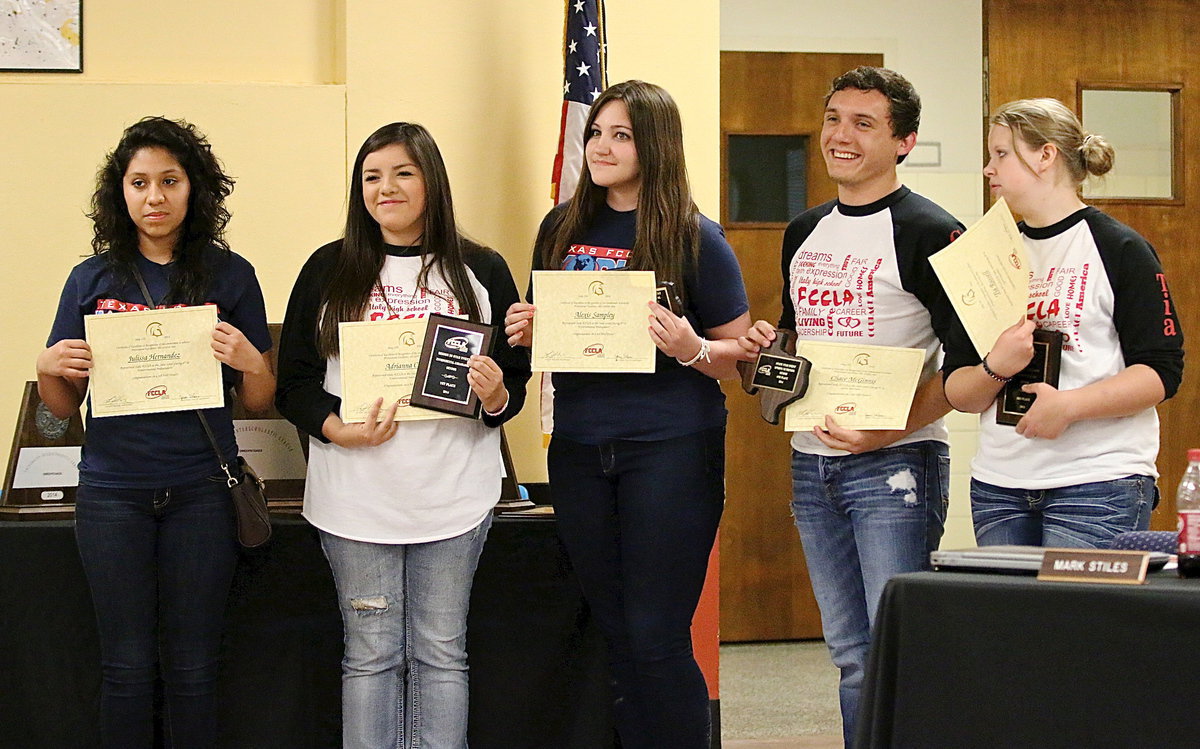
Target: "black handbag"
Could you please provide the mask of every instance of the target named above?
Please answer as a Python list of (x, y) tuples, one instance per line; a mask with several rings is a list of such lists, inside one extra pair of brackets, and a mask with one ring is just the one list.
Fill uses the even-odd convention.
[[(238, 541), (243, 547), (254, 548), (263, 545), (270, 539), (272, 531), (265, 495), (265, 484), (242, 457), (238, 455), (239, 476), (233, 476), (202, 410), (195, 410), (215, 454), (219, 465), (225, 476), (235, 509)], [(156, 305), (139, 271), (135, 266), (134, 277), (150, 308), (153, 309)]]
[(230, 471), (228, 462), (224, 460), (218, 445), (203, 413), (197, 409), (197, 414), (217, 457), (221, 469), (225, 474), (236, 514), (237, 532), (238, 541), (243, 547), (254, 548), (265, 544), (271, 537), (272, 529), (265, 494), (265, 484), (241, 456), (237, 457), (241, 476), (237, 477)]

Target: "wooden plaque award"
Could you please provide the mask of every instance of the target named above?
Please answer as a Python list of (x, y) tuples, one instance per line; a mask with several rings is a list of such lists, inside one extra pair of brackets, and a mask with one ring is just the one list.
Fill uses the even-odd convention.
[(67, 419), (59, 419), (50, 412), (38, 395), (36, 382), (26, 382), (0, 502), (0, 519), (45, 519), (69, 517), (73, 514), (78, 478), (78, 465), (84, 433), (82, 419), (78, 411)]
[(742, 376), (741, 385), (748, 394), (760, 394), (761, 418), (772, 424), (778, 424), (782, 410), (791, 403), (803, 397), (807, 391), (811, 361), (795, 355), (797, 335), (793, 330), (777, 329), (775, 340), (767, 347), (761, 350), (755, 363), (740, 361), (737, 366)]
[(1062, 350), (1065, 337), (1061, 331), (1036, 329), (1033, 335), (1034, 354), (1029, 364), (1004, 385), (997, 397), (996, 420), (998, 424), (1014, 426), (1027, 413), (1036, 398), (1035, 394), (1023, 392), (1022, 385), (1044, 382), (1058, 388)]

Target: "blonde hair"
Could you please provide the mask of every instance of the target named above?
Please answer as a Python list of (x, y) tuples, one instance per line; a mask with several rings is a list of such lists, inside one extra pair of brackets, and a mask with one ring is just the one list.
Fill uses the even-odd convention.
[[(991, 118), (990, 124), (1008, 127), (1015, 136), (1032, 149), (1039, 149), (1048, 143), (1056, 147), (1069, 174), (1076, 184), (1082, 183), (1089, 174), (1099, 176), (1112, 170), (1115, 154), (1113, 147), (1100, 135), (1087, 133), (1074, 113), (1061, 102), (1052, 98), (1037, 98), (1013, 101), (1000, 107)], [(1029, 167), (1018, 151), (1013, 154)]]

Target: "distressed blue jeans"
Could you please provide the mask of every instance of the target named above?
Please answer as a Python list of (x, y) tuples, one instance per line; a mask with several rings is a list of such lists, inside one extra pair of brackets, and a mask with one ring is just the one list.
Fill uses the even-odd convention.
[(810, 579), (820, 611), (825, 640), (834, 664), (841, 670), (839, 693), (845, 744), (851, 747), (873, 622), (884, 585), (894, 575), (928, 568), (929, 553), (937, 548), (943, 532), (949, 493), (949, 466), (948, 445), (927, 440), (857, 455), (824, 456), (793, 452), (793, 515), (803, 546)]
[(468, 705), (468, 669), (466, 647), (467, 614), (473, 578), (492, 520), (490, 513), (478, 526), (456, 537), (424, 543), (382, 544), (355, 541), (321, 531), (321, 543), (332, 570), (345, 629), (342, 687), (343, 746), (347, 749), (409, 748), (462, 749), (466, 746)]
[(1004, 488), (971, 479), (972, 514), (977, 543), (981, 546), (1007, 544), (1075, 548), (1103, 548), (1117, 535), (1126, 531), (1148, 530), (1151, 512), (1158, 496), (1154, 478), (1146, 475), (1133, 475), (1118, 479), (1042, 490)]
[(80, 485), (77, 495), (75, 535), (96, 613), (102, 662), (101, 707), (101, 740), (104, 747), (148, 748), (153, 745), (153, 696), (160, 663), (165, 693), (164, 735), (168, 748), (211, 747), (217, 744), (216, 682), (225, 608), (238, 556), (232, 502), (223, 475), (158, 489), (117, 489)]

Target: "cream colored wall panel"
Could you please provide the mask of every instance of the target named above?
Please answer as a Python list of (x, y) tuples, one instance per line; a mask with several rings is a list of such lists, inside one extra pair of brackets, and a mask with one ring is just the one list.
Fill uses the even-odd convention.
[(83, 4), (83, 36), (84, 72), (80, 75), (60, 76), (3, 74), (2, 80), (35, 81), (45, 84), (101, 81), (148, 82), (170, 81), (340, 83), (341, 67), (341, 17), (344, 0), (163, 0), (152, 4), (135, 0), (89, 0)]
[(266, 296), (269, 319), (280, 322), (295, 274), (310, 251), (339, 232), (344, 202), (344, 89), (338, 86), (72, 84), (48, 85), (0, 85), (0, 128), (11, 136), (0, 141), (0, 253), (3, 257), (0, 293), (19, 314), (6, 315), (0, 323), (5, 355), (0, 362), (0, 429), (14, 423), (23, 382), (35, 377), (34, 361), (45, 342), (64, 280), (72, 267), (90, 253), (91, 225), (85, 215), (94, 185), (94, 174), (105, 154), (115, 146), (124, 127), (150, 113), (190, 120), (209, 136), (215, 152), (238, 182), (229, 203), (233, 216), (228, 232), (231, 246), (255, 265)]

